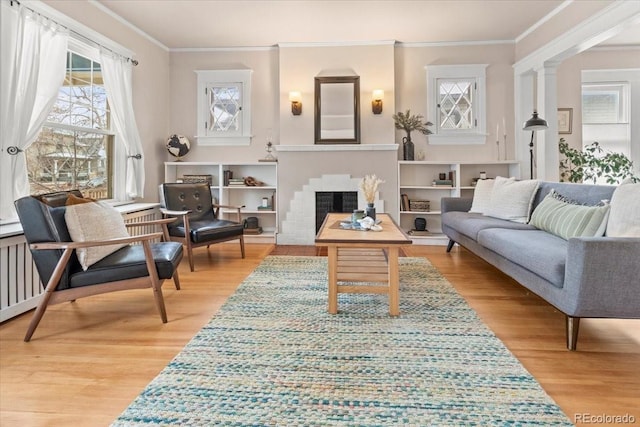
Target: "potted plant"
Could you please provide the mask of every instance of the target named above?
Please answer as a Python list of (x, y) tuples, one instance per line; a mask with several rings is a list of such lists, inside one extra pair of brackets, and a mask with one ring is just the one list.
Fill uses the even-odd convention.
[(399, 112), (391, 116), (394, 120), (396, 128), (404, 130), (408, 136), (402, 138), (403, 146), (403, 160), (414, 160), (414, 145), (411, 139), (411, 132), (416, 131), (426, 135), (432, 134), (432, 132), (426, 127), (434, 125), (430, 122), (423, 122), (424, 117), (421, 115), (412, 115), (409, 109), (405, 113)]
[(599, 178), (604, 177), (607, 184), (618, 184), (626, 178), (630, 177), (635, 181), (640, 181), (640, 177), (634, 176), (633, 163), (628, 157), (620, 153), (616, 153), (603, 149), (597, 141), (585, 147), (581, 151), (570, 147), (563, 137), (559, 142), (559, 152), (565, 157), (560, 162), (560, 180), (574, 183), (587, 182), (596, 183)]

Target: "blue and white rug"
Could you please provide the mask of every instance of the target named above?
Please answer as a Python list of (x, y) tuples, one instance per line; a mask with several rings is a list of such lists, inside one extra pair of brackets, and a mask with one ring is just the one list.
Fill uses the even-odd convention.
[(424, 258), (400, 258), (400, 317), (389, 317), (387, 295), (339, 294), (339, 315), (327, 314), (327, 259), (323, 257), (270, 256), (244, 281), (215, 316), (114, 422), (113, 426), (209, 426), (218, 425), (241, 426), (489, 426), (571, 426), (571, 422), (534, 379), (485, 325), (447, 281)]

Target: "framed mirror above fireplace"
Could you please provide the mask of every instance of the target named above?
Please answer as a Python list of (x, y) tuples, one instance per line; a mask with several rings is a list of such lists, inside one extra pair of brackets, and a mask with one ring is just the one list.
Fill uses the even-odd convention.
[(315, 101), (314, 105), (315, 115), (314, 123), (316, 144), (360, 144), (360, 99), (359, 76), (337, 76), (333, 77), (315, 77)]

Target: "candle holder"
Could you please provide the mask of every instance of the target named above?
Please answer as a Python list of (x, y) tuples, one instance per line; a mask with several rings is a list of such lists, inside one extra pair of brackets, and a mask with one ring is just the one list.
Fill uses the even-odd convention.
[(505, 134), (503, 135), (504, 141), (504, 160), (506, 161), (508, 159), (507, 152), (507, 135)]
[(259, 160), (259, 161), (264, 162), (277, 162), (277, 158), (272, 154), (273, 148), (273, 144), (271, 140), (271, 139), (270, 135), (267, 140), (266, 147), (267, 154), (264, 158)]

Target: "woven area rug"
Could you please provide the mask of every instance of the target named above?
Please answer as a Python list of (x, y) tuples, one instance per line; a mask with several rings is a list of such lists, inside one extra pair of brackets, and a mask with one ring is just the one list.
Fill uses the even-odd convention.
[(400, 258), (400, 317), (389, 317), (387, 295), (343, 294), (339, 295), (339, 315), (327, 314), (327, 258), (320, 257), (269, 256), (239, 287), (215, 316), (114, 422), (113, 426), (154, 425), (180, 426), (245, 425), (309, 426), (315, 425), (346, 426), (422, 426), (573, 425), (560, 409), (445, 279), (423, 258)]

